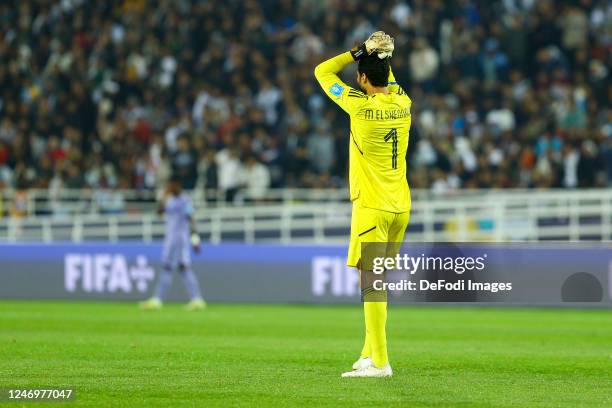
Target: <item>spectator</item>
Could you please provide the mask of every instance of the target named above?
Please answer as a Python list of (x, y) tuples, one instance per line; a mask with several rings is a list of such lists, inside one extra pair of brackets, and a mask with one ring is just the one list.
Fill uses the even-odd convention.
[(246, 157), (243, 170), (244, 174), (243, 178), (246, 187), (247, 199), (255, 201), (262, 201), (265, 199), (267, 191), (270, 186), (271, 180), (269, 171), (267, 167), (257, 161), (256, 157), (252, 154), (250, 154)]
[(570, 144), (565, 144), (563, 152), (563, 186), (569, 188), (574, 188), (578, 186), (578, 165), (580, 160), (580, 156), (578, 151)]
[(346, 119), (321, 93), (312, 76), (313, 66), (328, 55), (351, 47), (379, 28), (396, 37), (396, 51), (392, 63), (397, 79), (413, 100), (409, 183), (424, 188), (455, 183), (460, 188), (500, 186), (537, 188), (611, 185), (609, 84), (610, 6), (604, 1), (505, 0), (450, 2), (380, 0), (360, 9), (358, 2), (296, 0), (272, 7), (270, 2), (236, 1), (131, 2), (126, 8), (113, 2), (5, 0), (0, 5), (0, 185), (45, 188), (56, 191), (69, 187), (156, 189), (174, 171), (182, 175), (186, 189), (198, 186), (218, 187), (232, 200), (241, 182), (241, 157), (254, 153), (268, 170), (271, 187), (346, 186)]
[(319, 173), (325, 173), (330, 171), (334, 163), (334, 159), (336, 155), (334, 141), (328, 130), (324, 128), (324, 126), (320, 124), (312, 134), (308, 138), (306, 146), (309, 156), (308, 158), (313, 165), (314, 170)]
[(276, 87), (267, 79), (263, 79), (260, 91), (258, 93), (255, 100), (256, 104), (264, 110), (266, 124), (273, 125), (278, 122), (278, 116), (277, 107), (282, 97), (280, 90)]
[(219, 187), (218, 178), (218, 166), (215, 159), (215, 154), (214, 150), (210, 149), (203, 154), (202, 158), (199, 163), (198, 168), (198, 173), (201, 179), (202, 187), (207, 190), (215, 190)]
[(586, 13), (579, 7), (570, 4), (566, 8), (565, 12), (559, 20), (563, 31), (562, 40), (562, 44), (565, 49), (569, 51), (575, 51), (586, 46), (588, 37), (588, 19)]
[(183, 136), (178, 139), (176, 152), (172, 157), (172, 170), (174, 175), (180, 177), (183, 188), (188, 189), (194, 189), (197, 179), (197, 164), (195, 155), (191, 148), (188, 136)]
[(219, 188), (224, 195), (225, 202), (233, 202), (236, 195), (242, 182), (242, 166), (235, 147), (229, 147), (218, 152), (215, 159), (218, 170), (218, 178)]
[(409, 56), (412, 78), (416, 83), (424, 85), (427, 90), (431, 90), (435, 86), (433, 82), (437, 74), (439, 63), (439, 57), (437, 51), (428, 44), (424, 38), (417, 38), (415, 41), (415, 47)]

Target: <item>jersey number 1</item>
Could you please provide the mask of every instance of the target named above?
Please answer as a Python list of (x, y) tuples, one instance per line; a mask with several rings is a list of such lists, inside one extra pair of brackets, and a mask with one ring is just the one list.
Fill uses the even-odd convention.
[(391, 138), (392, 142), (392, 167), (393, 169), (397, 169), (397, 147), (398, 145), (397, 130), (396, 128), (392, 128), (385, 136), (383, 141), (388, 142)]

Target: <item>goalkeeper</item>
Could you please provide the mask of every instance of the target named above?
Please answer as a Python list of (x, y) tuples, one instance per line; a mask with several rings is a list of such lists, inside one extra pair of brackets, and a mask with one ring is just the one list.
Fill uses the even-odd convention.
[[(364, 273), (361, 263), (361, 244), (373, 242), (386, 244), (402, 242), (408, 224), (411, 201), (406, 176), (406, 157), (411, 119), (410, 111), (411, 101), (402, 88), (396, 83), (389, 63), (394, 49), (394, 39), (380, 31), (371, 35), (362, 45), (319, 64), (314, 71), (316, 78), (329, 98), (337, 104), (350, 116), (349, 149), (350, 164), (349, 171), (350, 198), (353, 204), (351, 226), (351, 236), (347, 264), (360, 270), (362, 297), (364, 301), (365, 327), (365, 341), (360, 357), (353, 365), (353, 370), (342, 374), (343, 377), (386, 377), (392, 375), (387, 353), (386, 332), (387, 307), (386, 294), (383, 301), (368, 301), (368, 296), (373, 290), (370, 284), (364, 284)], [(338, 73), (352, 62), (358, 62), (356, 79), (361, 91), (350, 87), (339, 78)]]

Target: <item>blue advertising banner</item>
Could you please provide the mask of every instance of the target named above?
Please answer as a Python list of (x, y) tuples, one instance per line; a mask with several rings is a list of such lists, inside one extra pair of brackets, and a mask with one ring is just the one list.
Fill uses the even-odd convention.
[[(387, 271), (389, 287), (389, 301), (408, 302), (475, 302), (488, 304), (612, 306), (612, 248), (610, 244), (540, 243), (505, 244), (444, 243), (426, 244), (403, 244), (393, 261), (371, 258), (371, 269)], [(346, 266), (346, 246), (296, 246), (249, 244), (204, 245), (200, 254), (192, 254), (192, 266), (199, 279), (205, 298), (212, 302), (319, 303), (357, 303), (361, 297), (359, 271)], [(53, 244), (9, 244), (0, 246), (0, 298), (43, 299), (81, 299), (140, 300), (151, 296), (161, 266), (162, 244), (57, 243)], [(169, 296), (169, 300), (185, 300), (186, 294), (177, 275)]]
[[(152, 294), (156, 277), (162, 266), (162, 244), (114, 243), (59, 244), (20, 244), (0, 246), (0, 298), (49, 299), (93, 299), (140, 300)], [(210, 301), (239, 302), (354, 302), (359, 300), (358, 272), (345, 266), (345, 248), (337, 246), (299, 246), (224, 244), (204, 246), (200, 254), (192, 254), (192, 268), (199, 278), (206, 299)], [(185, 299), (186, 295), (177, 276), (169, 296), (171, 300)], [(340, 282), (349, 279), (352, 285)]]

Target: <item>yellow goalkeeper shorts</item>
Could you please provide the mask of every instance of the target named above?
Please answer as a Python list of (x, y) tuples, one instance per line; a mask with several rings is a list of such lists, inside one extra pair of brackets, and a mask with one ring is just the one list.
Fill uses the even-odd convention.
[[(361, 258), (362, 243), (376, 242), (381, 243), (402, 243), (410, 216), (410, 212), (396, 213), (364, 207), (360, 205), (359, 198), (353, 202), (351, 222), (351, 237), (349, 247), (347, 262), (347, 266), (357, 267)], [(396, 251), (399, 250), (399, 246), (395, 245)], [(390, 256), (395, 256), (395, 254), (387, 254)]]

